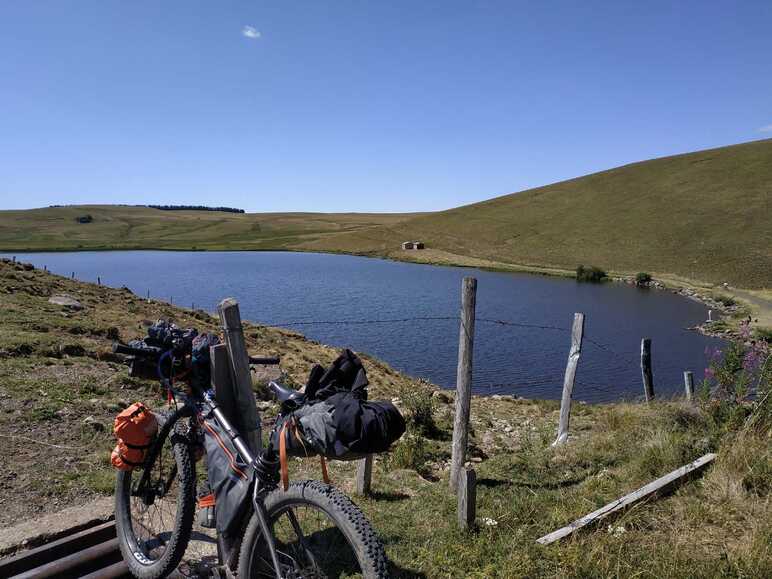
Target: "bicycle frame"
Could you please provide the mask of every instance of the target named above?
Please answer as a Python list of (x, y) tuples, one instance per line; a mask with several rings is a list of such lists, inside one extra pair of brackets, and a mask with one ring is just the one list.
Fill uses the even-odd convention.
[[(277, 486), (272, 472), (278, 472), (278, 463), (265, 451), (257, 453), (252, 451), (241, 434), (225, 415), (208, 391), (203, 392), (191, 385), (191, 396), (175, 390), (173, 386), (173, 375), (167, 378), (163, 375), (162, 362), (167, 356), (171, 356), (173, 365), (173, 356), (170, 351), (162, 354), (157, 361), (157, 373), (162, 387), (169, 393), (170, 399), (176, 402), (178, 394), (182, 399), (183, 407), (178, 409), (169, 418), (172, 425), (181, 418), (197, 416), (201, 419), (206, 418), (213, 418), (226, 433), (233, 445), (252, 471), (252, 506), (257, 517), (262, 534), (266, 542), (277, 579), (283, 579), (273, 534), (269, 525), (268, 518), (263, 502), (263, 497)], [(139, 482), (138, 488), (143, 488), (147, 481), (149, 474), (146, 470)], [(218, 552), (224, 547), (218, 534)], [(257, 359), (271, 362), (278, 359)], [(128, 352), (131, 348), (123, 348)]]

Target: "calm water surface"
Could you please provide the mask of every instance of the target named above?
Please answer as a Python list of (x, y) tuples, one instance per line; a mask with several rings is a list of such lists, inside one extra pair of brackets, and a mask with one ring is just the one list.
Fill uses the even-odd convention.
[[(428, 266), (341, 255), (276, 252), (182, 252), (130, 251), (16, 254), (17, 259), (48, 267), (52, 272), (81, 279), (118, 287), (126, 285), (139, 295), (172, 301), (179, 305), (213, 310), (223, 297), (232, 296), (240, 301), (243, 317), (252, 321), (291, 327), (320, 342), (366, 352), (383, 359), (396, 368), (446, 387), (454, 387), (459, 325), (456, 319), (416, 319), (458, 316), (461, 279), (469, 274), (478, 278), (477, 318), (540, 326), (544, 328), (503, 325), (489, 321), (477, 321), (474, 366), (474, 390), (482, 394), (500, 393), (539, 398), (559, 398), (570, 341), (569, 331), (575, 311), (586, 313), (585, 342), (577, 376), (575, 398), (595, 402), (637, 397), (642, 393), (639, 363), (640, 339), (653, 338), (653, 366), (657, 394), (667, 395), (682, 391), (682, 370), (691, 369), (702, 380), (706, 346), (721, 346), (721, 342), (684, 329), (706, 319), (706, 307), (668, 292), (637, 289), (619, 284), (579, 284), (572, 280), (524, 274), (491, 272), (464, 268)], [(373, 323), (320, 323), (316, 322), (369, 321)]]

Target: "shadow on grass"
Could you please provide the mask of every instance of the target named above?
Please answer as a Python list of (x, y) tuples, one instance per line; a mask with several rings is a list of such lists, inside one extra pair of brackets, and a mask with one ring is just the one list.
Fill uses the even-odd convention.
[(374, 491), (370, 493), (369, 498), (376, 501), (394, 502), (399, 501), (406, 500), (410, 498), (410, 496), (404, 493), (396, 492), (384, 492)]

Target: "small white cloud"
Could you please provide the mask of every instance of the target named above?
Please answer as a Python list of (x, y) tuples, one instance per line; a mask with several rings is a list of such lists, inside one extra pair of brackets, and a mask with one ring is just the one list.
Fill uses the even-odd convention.
[(258, 39), (261, 37), (261, 33), (255, 28), (251, 26), (244, 26), (242, 30), (242, 36), (252, 39)]
[(767, 133), (772, 133), (772, 124), (761, 127), (761, 128), (758, 129), (758, 132)]

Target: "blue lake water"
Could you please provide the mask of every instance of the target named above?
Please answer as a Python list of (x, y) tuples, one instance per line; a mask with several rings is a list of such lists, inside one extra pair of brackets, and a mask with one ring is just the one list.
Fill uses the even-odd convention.
[[(707, 346), (720, 346), (722, 342), (685, 329), (707, 319), (707, 309), (698, 303), (664, 291), (639, 289), (619, 284), (581, 284), (572, 280), (525, 274), (492, 272), (466, 268), (429, 266), (342, 255), (280, 252), (193, 252), (129, 251), (14, 254), (20, 259), (61, 274), (113, 286), (127, 286), (137, 294), (213, 311), (223, 297), (238, 298), (243, 317), (251, 321), (289, 327), (323, 343), (369, 353), (412, 375), (425, 378), (444, 387), (454, 388), (457, 359), (461, 278), (468, 275), (478, 278), (477, 311), (473, 385), (479, 394), (509, 394), (537, 398), (559, 398), (570, 342), (570, 329), (574, 312), (586, 313), (584, 344), (574, 392), (575, 399), (596, 402), (638, 398), (642, 393), (640, 369), (640, 339), (652, 338), (654, 380), (658, 396), (683, 392), (682, 371), (694, 370), (696, 380), (702, 380)], [(497, 320), (522, 325), (502, 325)]]

